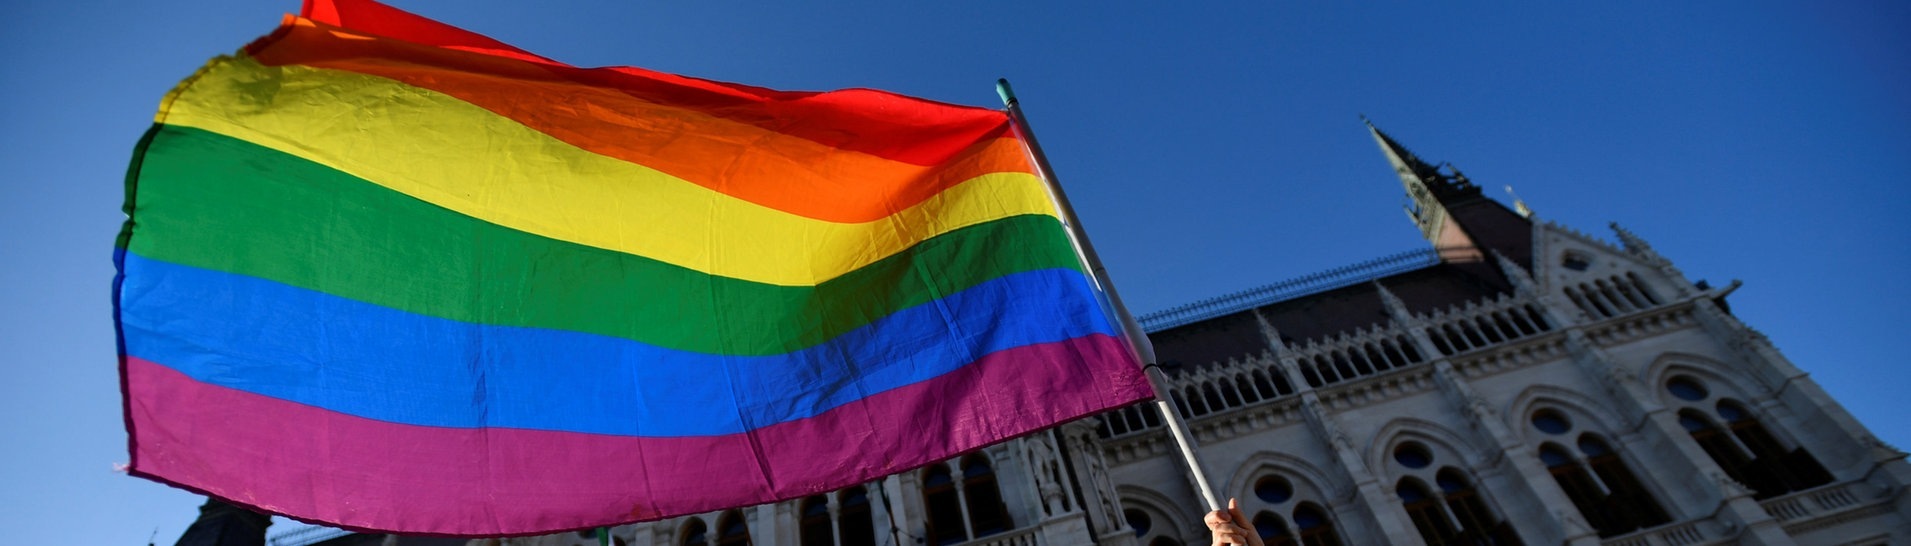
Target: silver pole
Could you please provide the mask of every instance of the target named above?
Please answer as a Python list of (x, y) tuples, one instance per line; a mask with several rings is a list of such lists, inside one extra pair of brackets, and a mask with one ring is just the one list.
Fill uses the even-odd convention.
[(1195, 453), (1195, 445), (1186, 424), (1170, 403), (1165, 378), (1160, 370), (1152, 343), (1121, 300), (1102, 263), (1073, 209), (1031, 129), (1007, 80), (999, 79), (996, 85), (1015, 129), (1024, 141), (1031, 158), (1045, 184), (1080, 258), (1105, 297), (1104, 305), (1115, 314), (1135, 356), (1143, 364), (1156, 398), (1155, 405), (1169, 427), (1197, 489), (1211, 511), (1224, 508), (1217, 498)]

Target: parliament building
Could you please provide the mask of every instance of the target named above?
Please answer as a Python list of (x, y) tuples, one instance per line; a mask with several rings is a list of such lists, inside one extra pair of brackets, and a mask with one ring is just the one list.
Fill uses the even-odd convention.
[[(1168, 373), (1173, 405), (1190, 424), (1210, 479), (1222, 497), (1237, 497), (1268, 545), (1470, 545), (1679, 546), (1708, 545), (1911, 545), (1911, 469), (1905, 453), (1879, 440), (1761, 334), (1733, 316), (1725, 299), (1736, 287), (1695, 283), (1639, 236), (1613, 225), (1613, 241), (1547, 222), (1487, 197), (1460, 172), (1422, 161), (1387, 135), (1368, 126), (1410, 197), (1409, 213), (1430, 247), (1173, 309), (1141, 318)], [(792, 501), (609, 528), (609, 542), (624, 546), (1188, 546), (1208, 544), (1201, 500), (1153, 403), (1095, 416), (883, 480)], [(409, 538), (301, 532), (268, 540), (274, 546), (412, 543)], [(544, 536), (470, 541), (473, 545), (595, 546), (598, 530)]]

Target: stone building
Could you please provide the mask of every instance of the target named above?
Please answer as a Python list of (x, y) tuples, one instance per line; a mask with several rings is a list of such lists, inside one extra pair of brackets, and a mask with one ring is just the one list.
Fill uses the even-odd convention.
[[(1637, 235), (1613, 225), (1617, 245), (1490, 200), (1458, 170), (1437, 168), (1368, 126), (1410, 196), (1409, 214), (1431, 247), (1166, 311), (1142, 319), (1169, 373), (1174, 406), (1190, 423), (1218, 493), (1237, 498), (1271, 544), (1530, 545), (1911, 544), (1911, 470), (1904, 453), (1881, 442), (1759, 333), (1734, 318), (1725, 299), (1737, 286), (1695, 284)], [(1152, 404), (1082, 420), (901, 475), (817, 497), (609, 529), (612, 543), (629, 546), (1101, 545), (1160, 546), (1206, 544), (1199, 499)], [(594, 532), (472, 542), (476, 544), (596, 545)]]

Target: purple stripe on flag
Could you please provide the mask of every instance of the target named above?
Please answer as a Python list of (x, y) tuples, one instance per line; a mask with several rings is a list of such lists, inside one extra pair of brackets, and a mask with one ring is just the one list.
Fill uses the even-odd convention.
[[(127, 356), (131, 427), (135, 440), (133, 472), (303, 520), (470, 536), (512, 536), (600, 526), (704, 512), (738, 504), (737, 492), (748, 492), (749, 503), (769, 502), (828, 491), (939, 460), (1046, 426), (1147, 398), (1152, 391), (1119, 338), (1093, 335), (996, 352), (953, 372), (858, 400), (810, 418), (776, 424), (745, 434), (700, 437), (646, 438), (518, 429), (429, 427), (377, 421), (199, 382), (159, 364)], [(1127, 363), (1094, 369), (1082, 362)]]

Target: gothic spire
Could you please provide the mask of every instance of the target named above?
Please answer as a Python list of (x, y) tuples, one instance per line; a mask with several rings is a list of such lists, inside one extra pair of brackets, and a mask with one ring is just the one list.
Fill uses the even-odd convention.
[(1362, 120), (1404, 184), (1408, 185), (1410, 191), (1413, 184), (1417, 182), (1423, 184), (1439, 179), (1438, 167), (1427, 163), (1416, 156), (1410, 151), (1379, 129), (1363, 115)]
[[(1414, 221), (1424, 236), (1438, 248), (1472, 247), (1474, 243), (1449, 224), (1449, 207), (1460, 202), (1467, 201), (1480, 195), (1479, 188), (1463, 177), (1441, 173), (1439, 167), (1422, 160), (1379, 129), (1362, 115), (1363, 121), (1400, 180), (1407, 194), (1406, 212)], [(1467, 258), (1478, 259), (1477, 254)]]
[(1478, 264), (1481, 274), (1496, 278), (1500, 274), (1485, 254), (1485, 250), (1496, 250), (1523, 267), (1531, 264), (1532, 224), (1530, 219), (1484, 196), (1480, 188), (1449, 164), (1428, 162), (1420, 158), (1362, 116), (1362, 120), (1405, 189), (1405, 212), (1434, 247), (1444, 262)]

